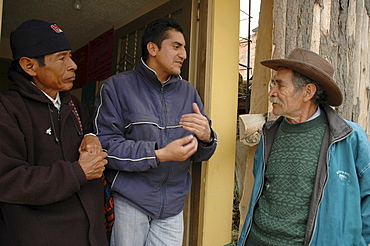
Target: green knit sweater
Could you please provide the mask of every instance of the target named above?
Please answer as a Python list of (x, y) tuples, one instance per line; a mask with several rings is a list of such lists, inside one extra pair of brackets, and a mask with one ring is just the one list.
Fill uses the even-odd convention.
[(310, 121), (297, 124), (290, 124), (286, 119), (282, 122), (277, 132), (267, 164), (265, 175), (265, 181), (262, 194), (258, 202), (253, 219), (251, 231), (246, 245), (256, 245), (260, 246), (265, 245), (301, 245), (303, 244), (307, 218), (309, 213), (310, 201), (314, 183), (319, 154), (326, 125), (326, 118), (323, 111), (320, 116)]

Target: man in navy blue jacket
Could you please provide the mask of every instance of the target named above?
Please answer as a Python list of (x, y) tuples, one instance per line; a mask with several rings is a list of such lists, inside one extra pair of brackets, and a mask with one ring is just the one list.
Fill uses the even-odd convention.
[(182, 245), (183, 231), (183, 211), (185, 200), (191, 185), (191, 177), (189, 171), (191, 161), (204, 161), (209, 159), (216, 149), (217, 141), (215, 132), (211, 129), (210, 120), (203, 114), (203, 105), (195, 88), (180, 76), (182, 64), (187, 57), (182, 27), (174, 20), (170, 18), (162, 18), (148, 25), (143, 35), (142, 42), (142, 58), (136, 70), (126, 72), (110, 77), (102, 86), (96, 102), (95, 130), (101, 141), (103, 147), (108, 153), (107, 178), (111, 181), (115, 206), (115, 223), (113, 229), (111, 241), (111, 245)]

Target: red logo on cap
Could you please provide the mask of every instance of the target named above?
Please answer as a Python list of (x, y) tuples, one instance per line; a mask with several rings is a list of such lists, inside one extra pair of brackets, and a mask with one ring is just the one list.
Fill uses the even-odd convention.
[(51, 27), (56, 33), (60, 33), (63, 32), (59, 27), (57, 24), (52, 24)]

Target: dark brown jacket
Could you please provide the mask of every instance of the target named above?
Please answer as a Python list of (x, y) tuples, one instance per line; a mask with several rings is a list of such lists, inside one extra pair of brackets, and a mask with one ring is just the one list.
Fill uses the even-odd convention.
[[(60, 92), (62, 103), (60, 113), (40, 90), (18, 73), (10, 72), (9, 76), (14, 83), (8, 92), (0, 94), (0, 245), (35, 245), (39, 246), (48, 245), (74, 245), (78, 246), (91, 245), (103, 246), (107, 244), (104, 226), (103, 201), (103, 187), (101, 179), (87, 181), (84, 173), (77, 161), (79, 156), (78, 149), (84, 134), (90, 131), (91, 127), (87, 123), (87, 115), (79, 101), (67, 92)], [(73, 107), (68, 104), (72, 98), (83, 124), (83, 132), (81, 132), (77, 119), (72, 111)]]

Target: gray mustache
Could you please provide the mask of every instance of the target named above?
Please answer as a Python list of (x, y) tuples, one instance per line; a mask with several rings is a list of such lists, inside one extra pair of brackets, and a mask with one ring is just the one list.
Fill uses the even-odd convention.
[(269, 100), (271, 103), (276, 103), (280, 105), (282, 104), (281, 100), (276, 97), (270, 97)]

